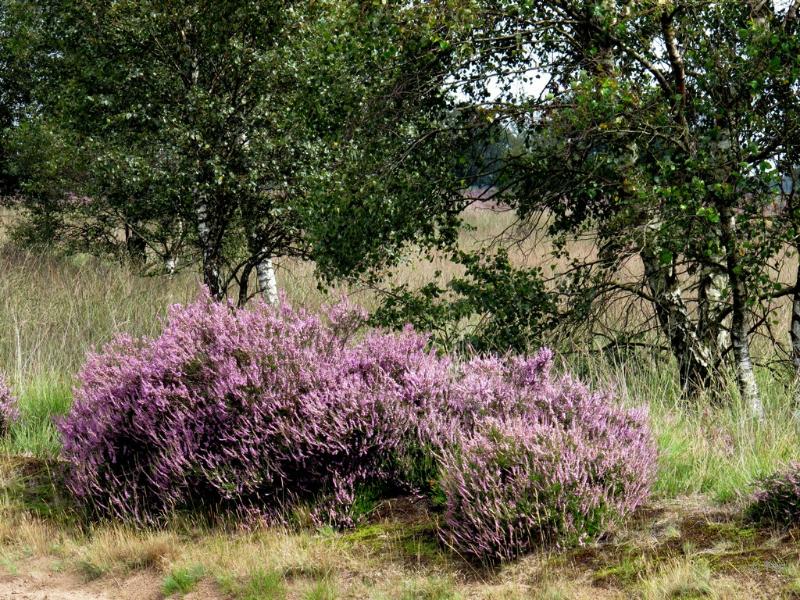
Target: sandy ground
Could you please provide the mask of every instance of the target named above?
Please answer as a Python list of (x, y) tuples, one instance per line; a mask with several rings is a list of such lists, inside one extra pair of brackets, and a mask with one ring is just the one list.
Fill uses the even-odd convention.
[[(160, 600), (164, 597), (161, 590), (163, 578), (152, 572), (145, 571), (133, 573), (124, 579), (106, 577), (92, 581), (88, 581), (78, 573), (56, 572), (57, 563), (46, 560), (33, 560), (19, 565), (19, 574), (0, 573), (0, 600)], [(219, 600), (223, 598), (210, 582), (204, 581), (199, 584), (197, 589), (183, 596), (183, 600)]]
[(7, 600), (154, 600), (162, 597), (160, 593), (160, 580), (152, 574), (142, 573), (125, 580), (114, 580), (104, 579), (88, 583), (77, 574), (58, 573), (48, 569), (43, 569), (41, 565), (25, 565), (24, 574), (16, 575), (0, 574), (0, 599)]

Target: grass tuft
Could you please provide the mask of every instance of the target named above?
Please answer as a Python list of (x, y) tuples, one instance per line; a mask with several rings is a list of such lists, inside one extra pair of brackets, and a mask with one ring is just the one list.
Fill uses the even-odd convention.
[(282, 600), (287, 597), (287, 590), (283, 576), (276, 570), (257, 569), (251, 573), (246, 582), (235, 596), (241, 600)]
[(162, 586), (163, 595), (168, 597), (177, 594), (184, 595), (189, 593), (194, 590), (200, 580), (204, 577), (205, 571), (202, 565), (193, 565), (189, 567), (175, 569), (167, 575)]
[(685, 559), (676, 559), (661, 566), (655, 574), (645, 579), (642, 584), (642, 600), (666, 600), (711, 598), (715, 596), (715, 590), (712, 584), (712, 572), (707, 562), (701, 560)]

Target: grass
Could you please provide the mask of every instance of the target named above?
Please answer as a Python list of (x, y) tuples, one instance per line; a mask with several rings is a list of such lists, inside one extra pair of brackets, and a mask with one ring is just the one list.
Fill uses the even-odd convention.
[(314, 583), (307, 592), (303, 596), (304, 600), (336, 600), (337, 596), (337, 592), (335, 587), (328, 578), (326, 578)]
[(201, 564), (188, 567), (173, 569), (166, 577), (162, 586), (162, 591), (164, 596), (183, 595), (187, 594), (195, 589), (199, 581), (203, 578), (205, 571)]
[(430, 599), (485, 598), (558, 598), (604, 600), (608, 598), (789, 598), (798, 585), (796, 533), (759, 530), (742, 521), (736, 506), (721, 507), (702, 495), (653, 502), (649, 509), (601, 542), (577, 548), (537, 552), (499, 569), (485, 569), (469, 565), (443, 547), (425, 542), (425, 552), (410, 552), (426, 526), (425, 513), (385, 506), (380, 520), (358, 530), (341, 534), (312, 529), (212, 527), (202, 521), (182, 518), (157, 531), (101, 522), (87, 529), (80, 522), (33, 515), (18, 498), (8, 496), (0, 506), (0, 562), (10, 574), (46, 569), (54, 579), (75, 572), (89, 589), (102, 589), (114, 597), (126, 585), (137, 586), (138, 596), (195, 594), (199, 597), (238, 600), (293, 598), (321, 599), (336, 598)]
[(717, 595), (712, 584), (712, 570), (705, 560), (689, 559), (673, 559), (660, 566), (655, 574), (644, 579), (642, 586), (642, 597), (648, 600), (695, 599), (708, 598)]
[(68, 411), (71, 401), (71, 390), (68, 382), (61, 378), (40, 376), (28, 382), (19, 396), (20, 419), (13, 424), (9, 435), (0, 440), (0, 452), (11, 455), (28, 454), (41, 457), (54, 457), (58, 455), (60, 443), (54, 420)]
[[(800, 432), (792, 387), (766, 370), (758, 372), (767, 415), (761, 424), (750, 419), (731, 382), (725, 382), (720, 405), (705, 399), (690, 407), (682, 403), (673, 370), (658, 357), (640, 356), (619, 363), (590, 353), (564, 356), (565, 366), (598, 385), (615, 385), (624, 402), (648, 405), (661, 452), (654, 504), (642, 517), (594, 546), (567, 552), (537, 553), (496, 571), (477, 570), (441, 547), (433, 534), (435, 525), (425, 517), (385, 519), (345, 534), (314, 530), (300, 514), (297, 520), (302, 526), (291, 531), (275, 528), (244, 531), (182, 520), (156, 532), (100, 522), (88, 529), (59, 487), (58, 437), (52, 420), (68, 410), (74, 378), (88, 351), (122, 331), (137, 335), (155, 335), (170, 303), (191, 300), (199, 285), (195, 275), (186, 273), (170, 280), (141, 278), (116, 265), (88, 258), (59, 258), (4, 247), (0, 251), (0, 370), (8, 375), (19, 398), (22, 418), (0, 442), (0, 570), (12, 575), (40, 568), (44, 560), (55, 573), (78, 573), (82, 581), (110, 587), (131, 579), (155, 596), (189, 594), (245, 600), (260, 598), (385, 598), (389, 599), (520, 598), (696, 598), (789, 597), (800, 595), (800, 572), (793, 533), (757, 531), (737, 519), (755, 479), (800, 456)], [(318, 291), (307, 264), (283, 262), (277, 274), (291, 301), (313, 308), (331, 299)], [(410, 261), (398, 274), (399, 282), (420, 283), (447, 264), (438, 258), (421, 266)], [(466, 234), (469, 243), (490, 235), (481, 215), (472, 215), (476, 230)], [(355, 299), (370, 308), (376, 300), (369, 290), (352, 289)]]

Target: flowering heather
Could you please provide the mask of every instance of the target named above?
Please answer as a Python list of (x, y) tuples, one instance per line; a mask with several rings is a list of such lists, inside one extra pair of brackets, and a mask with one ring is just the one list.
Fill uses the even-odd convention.
[(205, 295), (191, 305), (171, 308), (163, 333), (155, 339), (134, 340), (123, 336), (89, 358), (80, 375), (72, 410), (60, 424), (65, 457), (72, 463), (67, 485), (98, 514), (155, 522), (176, 508), (205, 504), (226, 505), (239, 509), (259, 508), (271, 514), (297, 498), (321, 502), (316, 517), (346, 526), (356, 485), (389, 477), (395, 453), (414, 434), (417, 415), (429, 394), (424, 388), (428, 378), (443, 375), (439, 359), (425, 349), (425, 338), (409, 330), (392, 336), (373, 332), (357, 343), (348, 343), (353, 327), (363, 320), (363, 313), (345, 302), (328, 310), (326, 319), (284, 306), (277, 310), (260, 303), (251, 310), (236, 310)]
[(760, 480), (753, 502), (749, 508), (749, 514), (755, 521), (770, 522), (782, 525), (797, 524), (800, 520), (800, 463), (794, 461), (781, 471)]
[[(460, 552), (486, 562), (510, 559), (541, 543), (579, 541), (601, 534), (609, 523), (630, 513), (647, 498), (655, 470), (656, 453), (644, 410), (626, 410), (615, 404), (609, 394), (592, 392), (572, 378), (551, 379), (552, 353), (544, 349), (531, 359), (514, 358), (506, 362), (495, 359), (479, 359), (466, 364), (449, 402), (447, 419), (461, 418), (460, 441), (444, 447), (441, 457), (441, 485), (447, 501), (442, 538)], [(453, 427), (443, 427), (448, 434)]]
[(19, 415), (17, 400), (12, 394), (3, 376), (0, 374), (0, 435), (5, 435), (8, 431), (11, 424), (18, 419)]
[(280, 517), (293, 502), (308, 502), (316, 522), (350, 527), (365, 507), (359, 491), (380, 489), (386, 483), (432, 492), (437, 478), (447, 500), (442, 538), (461, 551), (484, 560), (509, 559), (545, 539), (591, 536), (601, 532), (608, 521), (631, 511), (646, 498), (656, 458), (643, 412), (619, 409), (607, 394), (593, 393), (571, 379), (551, 378), (552, 353), (544, 349), (531, 358), (480, 358), (458, 365), (425, 349), (426, 339), (409, 329), (395, 335), (374, 331), (355, 342), (352, 335), (366, 315), (345, 301), (328, 309), (323, 316), (258, 303), (252, 310), (237, 310), (204, 295), (192, 305), (172, 307), (161, 336), (148, 340), (121, 336), (89, 359), (81, 372), (72, 410), (60, 424), (64, 455), (71, 465), (67, 483), (72, 492), (97, 514), (154, 523), (180, 507), (211, 506)]

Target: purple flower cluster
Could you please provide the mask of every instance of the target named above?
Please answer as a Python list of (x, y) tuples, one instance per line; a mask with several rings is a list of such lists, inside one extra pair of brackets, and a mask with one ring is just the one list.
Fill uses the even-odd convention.
[(18, 402), (16, 398), (11, 392), (3, 376), (0, 374), (0, 435), (5, 435), (9, 430), (11, 424), (19, 418)]
[(785, 525), (797, 524), (800, 520), (800, 462), (792, 462), (782, 470), (774, 474), (763, 478), (758, 482), (753, 501), (749, 509), (750, 517), (757, 521)]
[(616, 404), (608, 393), (594, 393), (572, 378), (551, 378), (552, 353), (545, 348), (532, 358), (514, 358), (508, 361), (481, 359), (467, 363), (451, 397), (451, 417), (461, 413), (460, 441), (445, 446), (441, 456), (441, 485), (447, 501), (442, 536), (446, 543), (461, 553), (488, 563), (513, 558), (544, 542), (578, 542), (601, 534), (612, 522), (632, 512), (646, 500), (655, 471), (656, 453), (645, 411), (624, 409)]
[(346, 300), (319, 315), (261, 304), (245, 311), (212, 301), (205, 293), (196, 303), (172, 307), (161, 335), (151, 339), (117, 338), (99, 353), (90, 355), (80, 374), (71, 413), (59, 423), (64, 455), (71, 465), (67, 480), (68, 488), (96, 514), (155, 524), (176, 510), (204, 506), (279, 517), (298, 502), (309, 504), (315, 521), (341, 527), (351, 526), (358, 517), (360, 492), (388, 486), (444, 493), (446, 509), (441, 538), (461, 552), (483, 560), (509, 559), (542, 541), (596, 535), (612, 520), (628, 514), (646, 498), (654, 471), (655, 453), (645, 412), (620, 408), (607, 393), (594, 393), (575, 380), (551, 376), (552, 353), (546, 349), (531, 357), (485, 357), (459, 363), (426, 349), (426, 338), (410, 330), (392, 334), (373, 331), (357, 339), (354, 334), (366, 315)]
[(163, 333), (155, 339), (135, 340), (121, 336), (100, 353), (91, 355), (81, 373), (72, 410), (59, 425), (63, 438), (63, 453), (72, 466), (67, 483), (72, 492), (98, 513), (149, 522), (157, 521), (177, 508), (208, 503), (247, 509), (258, 506), (269, 514), (299, 499), (319, 501), (318, 518), (348, 525), (348, 507), (359, 484), (390, 477), (396, 453), (414, 433), (417, 414), (427, 397), (425, 373), (438, 372), (437, 380), (445, 377), (444, 364), (425, 348), (425, 338), (410, 331), (391, 335), (371, 333), (357, 343), (347, 343), (355, 327), (363, 320), (363, 313), (345, 302), (328, 310), (326, 319), (285, 306), (276, 310), (262, 303), (250, 310), (238, 310), (205, 296), (187, 307), (172, 307)]

